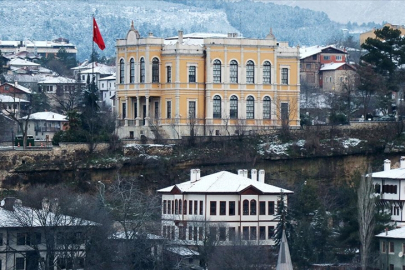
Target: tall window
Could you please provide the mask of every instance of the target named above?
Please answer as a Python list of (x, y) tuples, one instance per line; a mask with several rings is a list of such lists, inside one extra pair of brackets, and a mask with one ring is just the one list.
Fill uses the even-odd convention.
[(235, 201), (230, 201), (229, 204), (229, 216), (231, 216), (235, 215)]
[(210, 215), (216, 215), (216, 201), (210, 201)]
[(221, 97), (219, 95), (215, 95), (213, 99), (213, 118), (218, 119), (222, 118), (221, 117)]
[(135, 59), (131, 58), (130, 63), (130, 83), (134, 83), (135, 81), (135, 65), (134, 60)]
[(125, 69), (124, 68), (124, 61), (122, 58), (120, 61), (120, 83), (123, 84), (124, 82)]
[(192, 119), (196, 118), (196, 102), (194, 101), (189, 101), (189, 118), (193, 118)]
[(232, 60), (230, 63), (230, 83), (238, 83), (238, 64), (236, 60)]
[(171, 66), (167, 66), (166, 69), (166, 71), (167, 83), (171, 83), (171, 75), (172, 77), (171, 72)]
[(271, 84), (271, 65), (269, 61), (265, 61), (263, 65), (263, 84)]
[(194, 66), (190, 66), (189, 69), (189, 83), (195, 83), (196, 81), (196, 67)]
[(159, 59), (155, 57), (154, 59), (153, 57), (152, 64), (152, 82), (154, 83), (158, 83), (159, 81)]
[(256, 215), (257, 211), (257, 205), (256, 200), (251, 200), (250, 203), (250, 215)]
[(141, 83), (145, 83), (145, 62), (144, 58), (141, 58), (140, 61), (140, 81)]
[(172, 110), (171, 105), (171, 101), (167, 101), (166, 112), (166, 118), (169, 119), (171, 118), (171, 112)]
[(213, 65), (213, 82), (216, 83), (221, 83), (221, 61), (217, 59), (215, 59)]
[(254, 119), (254, 98), (252, 96), (248, 96), (246, 106), (246, 119)]
[(248, 200), (244, 200), (243, 203), (243, 215), (249, 215), (249, 202)]
[(269, 96), (265, 96), (263, 100), (263, 119), (271, 119), (271, 100)]
[(282, 84), (288, 84), (288, 68), (282, 68), (281, 81)]
[(220, 201), (220, 215), (226, 215), (226, 201)]
[(230, 99), (230, 119), (237, 119), (238, 117), (238, 98), (234, 95), (232, 95)]
[(252, 60), (249, 60), (246, 65), (246, 83), (251, 84), (255, 83), (254, 82), (254, 64)]

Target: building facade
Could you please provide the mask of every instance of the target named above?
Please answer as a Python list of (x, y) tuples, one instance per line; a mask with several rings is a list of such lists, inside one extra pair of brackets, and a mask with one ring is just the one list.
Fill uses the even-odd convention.
[(45, 269), (44, 264), (48, 265), (47, 269), (85, 269), (86, 249), (85, 243), (87, 234), (92, 227), (97, 226), (96, 223), (78, 218), (56, 214), (46, 209), (43, 201), (43, 210), (23, 207), (20, 201), (13, 198), (6, 198), (1, 202), (0, 213), (0, 269), (31, 270)]
[[(365, 42), (367, 38), (376, 38), (376, 37), (375, 33), (374, 33), (376, 29), (374, 27), (373, 29), (366, 32), (360, 34), (360, 44), (361, 46)], [(387, 26), (393, 29), (400, 30), (402, 35), (405, 35), (405, 28), (403, 25), (399, 25), (387, 23), (383, 25), (383, 27)]]
[[(311, 46), (313, 47), (301, 48), (300, 51), (301, 67), (300, 72), (300, 76), (301, 84), (305, 85), (309, 87), (318, 88), (324, 88), (325, 79), (323, 75), (323, 70), (321, 69), (326, 66), (330, 66), (333, 64), (346, 64), (346, 58), (347, 54), (346, 52), (336, 48), (333, 46)], [(328, 88), (328, 84), (325, 87)]]
[(376, 236), (379, 242), (380, 252), (379, 257), (380, 265), (379, 269), (383, 269), (396, 270), (405, 269), (405, 259), (404, 255), (405, 251), (405, 227), (401, 227), (403, 228), (399, 228), (383, 232), (377, 235)]
[[(38, 112), (29, 115), (28, 124), (27, 134), (34, 136), (35, 140), (38, 140), (50, 142), (56, 132), (66, 129), (64, 124), (68, 123), (66, 116), (52, 112)], [(27, 120), (27, 116), (21, 118), (24, 120)]]
[(376, 195), (380, 196), (381, 202), (387, 206), (391, 211), (391, 220), (399, 226), (405, 225), (405, 213), (404, 209), (405, 197), (405, 189), (403, 188), (405, 185), (405, 157), (401, 157), (400, 162), (399, 168), (391, 168), (391, 161), (387, 159), (384, 162), (384, 170), (379, 172), (372, 173), (373, 183)]
[[(219, 245), (228, 245), (237, 240), (256, 245), (274, 245), (273, 234), (278, 222), (276, 215), (277, 205), (282, 197), (287, 205), (287, 195), (294, 192), (264, 183), (265, 173), (263, 169), (258, 172), (254, 168), (251, 172), (251, 178), (247, 178), (248, 170), (239, 170), (238, 175), (224, 171), (202, 177), (200, 177), (200, 170), (192, 169), (189, 181), (158, 190), (162, 197), (162, 236), (184, 245), (202, 245), (208, 234), (219, 241)], [(283, 192), (285, 196), (281, 196)]]
[(141, 38), (138, 32), (132, 25), (125, 39), (116, 40), (117, 60), (116, 111), (119, 118), (118, 134), (121, 138), (145, 136), (153, 137), (150, 126), (160, 132), (163, 137), (176, 138), (187, 135), (226, 135), (281, 126), (282, 120), (293, 127), (299, 127), (299, 49), (290, 47), (284, 42), (278, 42), (271, 33), (264, 39), (255, 39), (239, 38), (236, 33), (225, 34), (196, 34), (184, 35), (180, 30), (177, 37), (163, 39), (155, 37), (151, 34), (147, 37)]

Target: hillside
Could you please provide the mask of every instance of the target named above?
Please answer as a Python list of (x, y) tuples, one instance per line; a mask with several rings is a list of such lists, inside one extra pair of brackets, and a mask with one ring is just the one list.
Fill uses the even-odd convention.
[(259, 2), (245, 1), (236, 2), (222, 1), (189, 1), (185, 0), (151, 1), (114, 1), (96, 0), (80, 1), (76, 0), (68, 1), (55, 1), (3, 0), (0, 6), (0, 13), (2, 20), (0, 31), (0, 40), (50, 40), (60, 37), (67, 38), (78, 47), (78, 60), (82, 61), (89, 57), (92, 44), (91, 17), (94, 13), (107, 47), (100, 55), (111, 56), (115, 55), (115, 40), (125, 37), (132, 20), (143, 37), (152, 31), (155, 36), (162, 37), (176, 35), (178, 30), (182, 30), (186, 33), (195, 32), (214, 32), (218, 33), (241, 32), (244, 36), (262, 38), (272, 29), (279, 41), (287, 41), (292, 45), (302, 45), (325, 44), (340, 35), (340, 25), (331, 21), (325, 13), (304, 9)]

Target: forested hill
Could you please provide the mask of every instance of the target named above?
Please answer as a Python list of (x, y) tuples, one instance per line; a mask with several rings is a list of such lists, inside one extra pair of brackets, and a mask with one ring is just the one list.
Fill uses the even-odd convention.
[(89, 57), (92, 44), (92, 17), (94, 13), (107, 47), (100, 55), (109, 57), (115, 55), (115, 39), (124, 38), (130, 26), (132, 20), (143, 37), (151, 32), (158, 37), (164, 37), (176, 35), (178, 30), (182, 30), (186, 33), (195, 32), (214, 32), (219, 33), (240, 32), (246, 37), (262, 38), (266, 36), (271, 28), (279, 41), (288, 41), (292, 45), (306, 45), (325, 44), (338, 38), (340, 34), (340, 26), (329, 19), (325, 13), (262, 2), (245, 1), (235, 2), (226, 1), (172, 0), (140, 1), (100, 0), (72, 1), (62, 0), (58, 1), (48, 0), (35, 1), (31, 0), (2, 0), (0, 4), (0, 15), (2, 19), (0, 30), (0, 40), (50, 40), (60, 37), (67, 38), (78, 47), (78, 60), (83, 60)]

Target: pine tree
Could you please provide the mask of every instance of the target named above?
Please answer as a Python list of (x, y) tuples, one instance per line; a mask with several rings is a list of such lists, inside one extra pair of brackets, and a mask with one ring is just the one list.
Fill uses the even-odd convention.
[(289, 239), (292, 231), (292, 227), (290, 217), (288, 213), (287, 203), (286, 205), (287, 198), (285, 194), (284, 194), (281, 189), (280, 198), (277, 203), (277, 209), (276, 220), (278, 220), (279, 221), (276, 227), (274, 235), (275, 245), (278, 246), (281, 242), (283, 230), (287, 231), (286, 232), (287, 239)]

